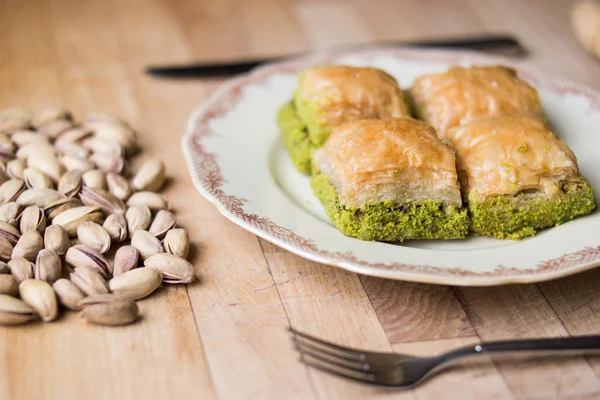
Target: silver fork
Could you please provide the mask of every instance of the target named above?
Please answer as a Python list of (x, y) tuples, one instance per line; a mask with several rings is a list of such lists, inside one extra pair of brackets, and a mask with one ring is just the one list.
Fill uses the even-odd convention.
[(412, 386), (423, 380), (430, 372), (452, 361), (468, 356), (496, 353), (515, 352), (531, 352), (535, 353), (558, 352), (581, 352), (593, 350), (600, 350), (600, 336), (589, 336), (550, 338), (488, 342), (463, 347), (438, 355), (430, 357), (418, 357), (404, 354), (371, 352), (349, 348), (328, 342), (290, 328), (297, 348), (301, 355), (301, 361), (310, 366), (336, 375), (366, 383), (390, 386), (405, 387)]

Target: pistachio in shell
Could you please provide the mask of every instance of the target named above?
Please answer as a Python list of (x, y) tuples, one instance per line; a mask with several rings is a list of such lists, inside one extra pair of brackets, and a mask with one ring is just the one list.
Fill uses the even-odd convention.
[(83, 292), (72, 282), (67, 279), (62, 278), (53, 283), (53, 287), (58, 299), (60, 304), (67, 308), (71, 310), (78, 311), (82, 309), (82, 307), (79, 303), (83, 300), (85, 296)]
[(34, 320), (38, 318), (38, 315), (35, 310), (23, 301), (14, 297), (0, 293), (0, 325), (20, 325)]
[(86, 206), (81, 206), (69, 209), (55, 216), (52, 221), (52, 225), (61, 225), (67, 232), (70, 237), (75, 237), (77, 234), (77, 227), (81, 224), (88, 221), (100, 222), (102, 218), (102, 213), (98, 207)]
[(46, 249), (54, 251), (57, 255), (61, 256), (65, 255), (70, 246), (70, 242), (69, 237), (66, 230), (62, 226), (58, 225), (51, 225), (46, 228), (44, 235), (44, 243)]
[(7, 264), (10, 270), (12, 275), (20, 282), (34, 277), (34, 264), (28, 260), (22, 257), (13, 257)]
[(34, 230), (31, 230), (23, 233), (17, 243), (14, 247), (12, 253), (12, 259), (16, 258), (21, 257), (33, 262), (35, 260), (38, 253), (44, 246), (43, 239), (39, 232)]
[(58, 302), (54, 291), (51, 285), (47, 282), (36, 279), (29, 279), (21, 282), (19, 286), (19, 292), (21, 297), (28, 305), (34, 309), (44, 322), (49, 322), (55, 320), (58, 315)]

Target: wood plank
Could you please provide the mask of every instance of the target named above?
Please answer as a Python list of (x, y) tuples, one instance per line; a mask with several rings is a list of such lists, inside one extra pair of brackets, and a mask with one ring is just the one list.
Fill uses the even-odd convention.
[[(478, 334), (484, 341), (518, 338), (553, 336), (567, 336), (567, 332), (550, 306), (535, 285), (513, 285), (487, 288), (456, 288), (459, 298)], [(518, 360), (507, 362), (495, 361), (498, 369), (516, 397), (538, 399), (592, 394), (600, 392), (600, 382), (587, 363), (580, 357), (561, 359), (548, 359), (534, 358), (523, 361)]]

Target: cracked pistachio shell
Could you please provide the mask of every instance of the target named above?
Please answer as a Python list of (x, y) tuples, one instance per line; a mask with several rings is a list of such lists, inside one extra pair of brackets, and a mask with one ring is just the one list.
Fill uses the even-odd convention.
[(126, 218), (123, 214), (110, 214), (103, 223), (103, 227), (109, 235), (113, 242), (121, 242), (127, 239), (127, 232), (128, 234)]
[(118, 174), (112, 173), (108, 173), (106, 178), (109, 192), (113, 194), (116, 197), (122, 200), (126, 200), (132, 193), (132, 188), (128, 180), (122, 176)]
[(26, 184), (28, 188), (33, 189), (45, 189), (43, 188), (53, 189), (54, 185), (51, 179), (45, 174), (39, 170), (35, 168), (26, 168), (23, 172), (23, 177)]
[(81, 159), (70, 155), (63, 155), (60, 159), (60, 161), (67, 171), (76, 170), (82, 171), (82, 172), (90, 170), (94, 168), (93, 164), (89, 160), (85, 159)]
[(70, 209), (83, 206), (83, 203), (77, 198), (72, 198), (66, 197), (51, 203), (44, 207), (44, 211), (46, 214), (48, 220), (52, 222), (53, 218), (65, 211)]
[(36, 230), (41, 234), (43, 234), (46, 227), (46, 217), (42, 209), (34, 205), (25, 208), (22, 213), (20, 223), (20, 229), (22, 233), (32, 230)]
[(111, 239), (107, 231), (100, 225), (94, 222), (89, 221), (81, 224), (77, 229), (77, 236), (81, 244), (85, 245), (90, 248), (102, 254), (106, 253), (110, 249), (111, 243)]
[(70, 241), (66, 230), (62, 226), (58, 225), (51, 225), (46, 228), (44, 235), (44, 243), (46, 249), (54, 251), (57, 255), (61, 256), (65, 255), (70, 246)]
[(128, 233), (128, 237), (131, 238), (136, 231), (141, 230), (147, 230), (152, 220), (151, 210), (145, 205), (136, 205), (128, 208), (125, 215), (127, 222)]
[(34, 262), (38, 253), (44, 246), (43, 239), (39, 232), (35, 231), (28, 231), (23, 233), (21, 237), (16, 244), (13, 249), (12, 254), (12, 258), (18, 257), (22, 257), (30, 261)]
[(132, 186), (139, 191), (148, 191), (155, 192), (161, 189), (166, 179), (164, 162), (157, 158), (153, 158), (143, 163), (134, 177), (132, 181)]
[(95, 153), (90, 157), (90, 161), (99, 169), (105, 172), (110, 172), (119, 174), (126, 173), (128, 168), (126, 160), (122, 157), (118, 155), (113, 155), (105, 153)]
[(163, 252), (163, 247), (159, 240), (154, 236), (147, 231), (143, 230), (137, 230), (133, 235), (131, 241), (131, 245), (136, 248), (139, 252), (142, 259), (145, 260), (149, 257), (155, 254)]
[(79, 207), (75, 207), (62, 212), (54, 217), (52, 221), (52, 225), (60, 225), (65, 229), (70, 237), (75, 237), (77, 234), (77, 229), (79, 225), (87, 221), (100, 222), (102, 218), (102, 213), (98, 207), (86, 206), (81, 206)]
[(155, 291), (162, 284), (162, 275), (157, 269), (149, 268), (137, 268), (124, 273), (115, 277), (109, 281), (109, 287), (112, 292), (130, 300), (137, 300), (146, 297)]
[(49, 249), (43, 249), (38, 253), (34, 267), (34, 278), (53, 284), (52, 283), (59, 279), (62, 273), (62, 262), (57, 253)]
[(8, 176), (12, 179), (24, 180), (24, 171), (27, 167), (26, 160), (22, 159), (16, 159), (9, 161), (6, 165), (6, 172)]
[(160, 210), (156, 215), (148, 231), (162, 241), (168, 231), (175, 227), (177, 220), (176, 216), (172, 212), (165, 210)]
[(58, 183), (58, 192), (68, 197), (73, 197), (77, 195), (80, 191), (82, 187), (83, 183), (82, 178), (82, 172), (78, 170), (71, 170), (62, 175)]
[(65, 256), (65, 261), (74, 267), (83, 267), (94, 271), (101, 275), (105, 279), (112, 273), (113, 269), (112, 264), (101, 254), (95, 250), (86, 246), (85, 244), (79, 244), (69, 248)]
[(11, 139), (16, 145), (20, 147), (33, 142), (42, 142), (49, 143), (49, 139), (46, 137), (41, 135), (35, 131), (29, 130), (19, 130), (12, 134), (11, 135)]
[(28, 206), (35, 205), (43, 208), (52, 203), (65, 198), (65, 196), (57, 191), (53, 189), (43, 188), (38, 189), (28, 189), (24, 191), (17, 197), (16, 202), (24, 206)]
[(23, 208), (21, 205), (15, 202), (9, 202), (0, 206), (0, 221), (5, 222), (15, 227), (18, 225)]
[(24, 109), (18, 108), (10, 108), (6, 109), (0, 110), (0, 133), (10, 133), (17, 130), (25, 129), (31, 126), (31, 115), (30, 111)]
[(139, 254), (138, 250), (134, 247), (130, 245), (126, 245), (119, 248), (115, 254), (114, 261), (114, 267), (113, 276), (118, 276), (123, 274), (137, 267), (139, 258)]
[(44, 322), (49, 322), (55, 320), (58, 315), (58, 302), (52, 286), (47, 282), (36, 279), (27, 279), (29, 280), (22, 281), (19, 286), (19, 292), (22, 299), (37, 312)]
[(6, 222), (2, 221), (0, 221), (0, 236), (4, 237), (5, 238), (14, 246), (20, 238), (21, 234), (14, 226)]
[(173, 254), (165, 253), (158, 253), (147, 258), (144, 262), (145, 267), (150, 268), (155, 268), (161, 272), (163, 276), (163, 282), (168, 283), (191, 283), (194, 279), (194, 267), (186, 260)]
[(57, 183), (66, 170), (64, 166), (60, 163), (59, 159), (55, 156), (51, 154), (35, 154), (27, 158), (27, 162), (28, 166), (38, 169), (52, 179), (52, 181)]
[(98, 208), (107, 214), (124, 213), (125, 211), (125, 205), (122, 200), (119, 199), (107, 191), (95, 188), (91, 188), (84, 186), (79, 195), (80, 198), (83, 203), (89, 206), (93, 206)]
[(20, 257), (13, 257), (7, 264), (10, 270), (12, 275), (20, 282), (34, 277), (34, 264), (28, 260), (24, 258)]
[(184, 229), (179, 228), (177, 229), (172, 229), (168, 231), (163, 242), (164, 250), (168, 253), (173, 254), (182, 258), (187, 259), (189, 252), (189, 237), (187, 231)]
[(158, 211), (164, 209), (168, 210), (170, 207), (169, 203), (166, 201), (164, 197), (157, 193), (148, 191), (144, 191), (140, 192), (137, 192), (131, 195), (127, 201), (127, 205), (131, 207), (137, 205), (145, 205), (152, 211)]
[(63, 108), (53, 108), (49, 109), (46, 109), (34, 114), (32, 121), (32, 125), (37, 129), (46, 124), (55, 121), (59, 120), (63, 120), (72, 121), (72, 114), (67, 110)]
[(84, 307), (80, 315), (88, 321), (95, 324), (116, 326), (121, 325), (125, 325), (133, 322), (139, 317), (139, 309), (134, 300), (124, 299), (121, 296), (113, 295), (108, 296), (92, 296), (83, 300), (81, 303)]
[(9, 240), (5, 237), (4, 236), (0, 236), (0, 260), (4, 261), (8, 261), (12, 258), (13, 246)]
[(76, 267), (74, 271), (70, 274), (70, 278), (73, 284), (74, 284), (83, 292), (89, 296), (90, 295), (110, 292), (108, 285), (103, 277), (97, 272), (85, 267)]
[(17, 325), (29, 322), (38, 318), (38, 315), (33, 308), (23, 301), (8, 295), (0, 294), (0, 325)]
[(106, 190), (107, 186), (106, 177), (106, 172), (96, 169), (91, 170), (87, 171), (82, 175), (83, 182), (86, 187), (99, 189)]
[(2, 184), (0, 187), (0, 203), (3, 204), (10, 202), (15, 201), (19, 196), (26, 188), (24, 181), (17, 179), (10, 179)]
[(82, 309), (82, 307), (79, 303), (83, 300), (85, 296), (83, 292), (74, 284), (68, 279), (61, 278), (54, 282), (53, 287), (60, 304), (66, 308), (71, 310), (78, 311)]
[(17, 296), (19, 291), (19, 283), (17, 279), (13, 275), (7, 274), (0, 274), (0, 294), (5, 295), (13, 296)]

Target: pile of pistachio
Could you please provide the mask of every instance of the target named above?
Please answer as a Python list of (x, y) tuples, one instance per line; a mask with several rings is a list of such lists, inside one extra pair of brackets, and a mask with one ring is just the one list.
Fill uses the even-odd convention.
[(0, 114), (0, 325), (16, 325), (39, 319), (49, 323), (58, 317), (61, 304), (65, 309), (81, 311), (81, 315), (90, 322), (107, 325), (123, 325), (135, 321), (140, 314), (136, 301), (151, 294), (163, 283), (191, 283), (194, 278), (194, 269), (188, 261), (189, 239), (186, 230), (176, 227), (176, 219), (164, 197), (157, 193), (165, 184), (165, 166), (160, 159), (148, 159), (133, 174), (129, 172), (128, 158), (138, 152), (136, 134), (128, 124), (115, 116), (97, 113), (89, 114), (82, 123), (76, 123), (69, 112), (61, 109), (49, 110), (34, 114), (22, 109), (4, 109)]

